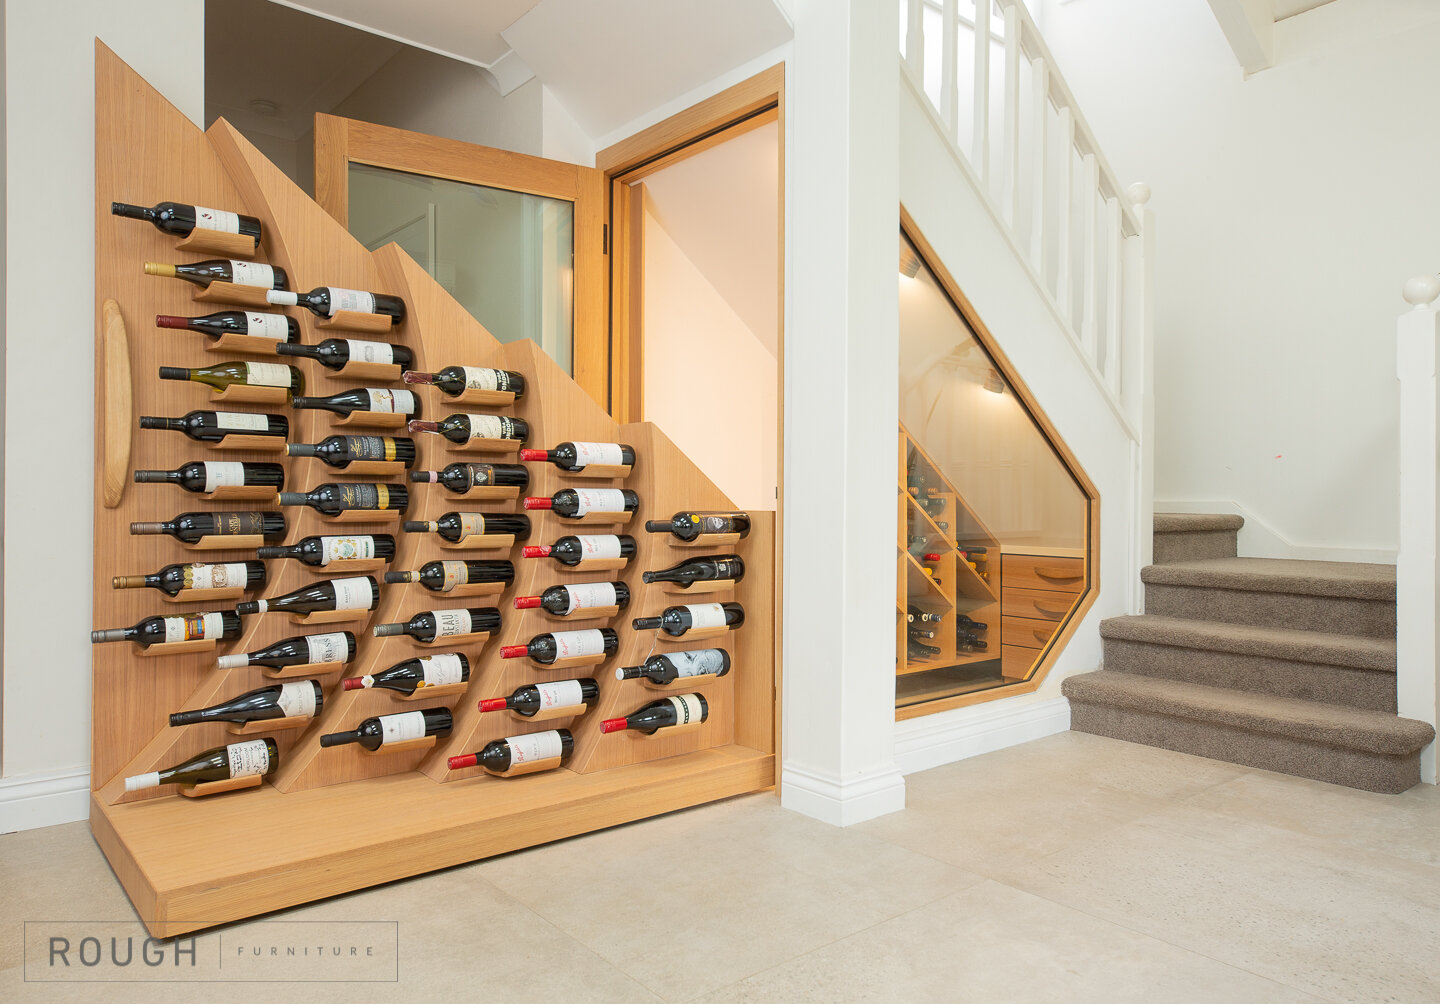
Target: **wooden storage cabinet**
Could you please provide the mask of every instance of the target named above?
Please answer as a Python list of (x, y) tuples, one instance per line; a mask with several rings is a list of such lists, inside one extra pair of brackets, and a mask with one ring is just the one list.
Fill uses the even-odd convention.
[(1008, 681), (1024, 679), (1065, 621), (1084, 589), (1086, 579), (1084, 558), (1068, 555), (1005, 553), (1002, 560), (1004, 586), (1001, 597), (1003, 643), (1002, 652), (1002, 673)]

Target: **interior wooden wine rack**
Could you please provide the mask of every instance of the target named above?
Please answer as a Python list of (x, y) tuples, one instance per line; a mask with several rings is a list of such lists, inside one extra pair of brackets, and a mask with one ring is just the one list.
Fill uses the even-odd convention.
[[(732, 509), (732, 503), (654, 425), (616, 423), (529, 340), (499, 343), (396, 245), (366, 251), (223, 119), (202, 133), (97, 40), (96, 63), (96, 302), (117, 304), (96, 318), (99, 400), (133, 399), (133, 414), (175, 416), (214, 405), (202, 385), (154, 380), (158, 365), (201, 366), (267, 346), (153, 327), (156, 313), (192, 315), (241, 306), (288, 312), (300, 323), (302, 343), (316, 344), (336, 328), (384, 336), (411, 349), (421, 371), (456, 364), (508, 368), (525, 376), (527, 393), (462, 404), (527, 420), (532, 446), (577, 440), (629, 442), (638, 456), (629, 476), (582, 483), (634, 489), (641, 501), (633, 522), (576, 521), (533, 511), (531, 543), (549, 543), (568, 533), (633, 533), (638, 553), (623, 572), (598, 572), (595, 580), (624, 579), (632, 592), (627, 608), (582, 626), (611, 626), (621, 635), (619, 652), (579, 671), (499, 658), (501, 648), (565, 626), (540, 609), (514, 610), (512, 600), (576, 578), (550, 560), (522, 560), (510, 541), (516, 580), (500, 594), (477, 602), (501, 608), (501, 629), (433, 647), (464, 651), (472, 667), (466, 685), (418, 691), (410, 702), (385, 689), (341, 690), (339, 677), (374, 674), (426, 650), (405, 636), (374, 638), (369, 628), (429, 609), (478, 605), (476, 600), (405, 585), (383, 585), (375, 610), (296, 618), (273, 612), (244, 618), (238, 640), (160, 646), (98, 645), (93, 647), (92, 830), (150, 931), (168, 936), (615, 824), (774, 785), (774, 513), (756, 512), (746, 540), (704, 543), (743, 554), (745, 580), (704, 598), (745, 604), (745, 626), (693, 647), (723, 647), (734, 661), (730, 675), (704, 683), (711, 716), (698, 729), (664, 730), (654, 739), (599, 734), (599, 721), (631, 712), (657, 696), (639, 681), (617, 681), (613, 669), (673, 647), (628, 624), (685, 599), (640, 579), (642, 570), (668, 567), (684, 554), (640, 526), (682, 509)], [(113, 590), (111, 576), (152, 571), (189, 555), (169, 536), (130, 536), (127, 525), (209, 508), (274, 508), (273, 499), (243, 503), (115, 480), (116, 451), (129, 450), (130, 468), (172, 469), (191, 459), (275, 461), (278, 442), (250, 436), (215, 453), (179, 434), (106, 426), (105, 408), (97, 410), (96, 500), (93, 623), (123, 627), (155, 614), (233, 608), (233, 599), (172, 608), (153, 590)], [(253, 651), (295, 634), (344, 629), (357, 634), (357, 656), (345, 666), (308, 667), (326, 692), (315, 720), (260, 723), (243, 734), (274, 737), (281, 753), (278, 770), (252, 789), (192, 799), (170, 786), (126, 794), (122, 780), (236, 739), (223, 723), (169, 728), (169, 713), (212, 705), (276, 679), (264, 666), (219, 670), (216, 656)], [(284, 267), (294, 290), (326, 284), (396, 294), (407, 302), (407, 319), (395, 327), (367, 315), (320, 321), (303, 309), (267, 307), (254, 289), (218, 283), (195, 295), (185, 282), (142, 275), (143, 261), (189, 261), (214, 253), (109, 213), (111, 199), (151, 204), (165, 198), (221, 207), (259, 217), (265, 236), (253, 259)], [(596, 677), (600, 699), (569, 721), (576, 749), (565, 767), (520, 778), (447, 770), (447, 757), (477, 751), (489, 740), (554, 727), (478, 711), (478, 699), (573, 675)], [(352, 728), (368, 716), (445, 705), (455, 713), (452, 734), (367, 755), (356, 745), (322, 749), (320, 735)], [(433, 519), (456, 508), (503, 514), (521, 511), (516, 489), (459, 497), (438, 485), (410, 484), (409, 519)], [(311, 458), (283, 458), (289, 492), (359, 476), (403, 481), (403, 471), (354, 465), (342, 474)], [(396, 538), (395, 570), (458, 554), (437, 546), (437, 536), (376, 525)], [(336, 571), (276, 558), (261, 596), (275, 597)], [(292, 441), (312, 443), (351, 427), (326, 411), (287, 411)], [(329, 395), (353, 386), (354, 376), (296, 357), (312, 396)], [(307, 507), (286, 508), (288, 543), (342, 529)], [(416, 469), (439, 469), (458, 458), (440, 436), (418, 434)], [(528, 494), (549, 495), (576, 482), (549, 463), (532, 463)], [(420, 385), (427, 416), (462, 410), (461, 402)], [(254, 551), (232, 547), (207, 560), (242, 560)], [(577, 327), (602, 325), (605, 318), (580, 311)]]

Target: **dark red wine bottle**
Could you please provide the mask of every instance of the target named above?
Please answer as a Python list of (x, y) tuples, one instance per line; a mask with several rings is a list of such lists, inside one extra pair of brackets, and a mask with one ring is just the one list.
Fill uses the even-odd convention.
[(285, 439), (289, 433), (288, 418), (278, 414), (261, 414), (203, 410), (196, 410), (178, 418), (143, 416), (139, 418), (139, 428), (178, 431), (197, 441), (208, 442), (220, 442), (230, 435), (258, 436)]
[(292, 401), (292, 408), (326, 410), (344, 417), (356, 411), (363, 411), (379, 413), (396, 413), (415, 416), (420, 414), (420, 403), (412, 391), (400, 389), (394, 390), (379, 388), (359, 388), (345, 391), (323, 397), (295, 397)]
[(224, 259), (213, 259), (204, 261), (176, 264), (147, 262), (143, 265), (145, 274), (154, 276), (179, 278), (206, 289), (212, 282), (221, 281), (243, 286), (263, 288), (269, 290), (285, 290), (288, 285), (288, 278), (283, 268), (262, 263)]
[(444, 686), (469, 681), (470, 665), (465, 655), (458, 653), (437, 653), (437, 654), (408, 659), (376, 674), (344, 679), (343, 690), (381, 688), (409, 695), (422, 688)]
[(215, 611), (175, 616), (156, 616), (147, 618), (130, 627), (114, 629), (99, 629), (91, 632), (92, 644), (109, 642), (132, 641), (143, 648), (159, 643), (171, 643), (198, 640), (230, 640), (239, 636), (241, 628), (240, 618), (235, 613)]
[(217, 658), (217, 668), (224, 670), (243, 668), (252, 665), (281, 669), (291, 666), (348, 663), (354, 659), (357, 645), (355, 635), (348, 631), (336, 631), (285, 638), (255, 652), (226, 655)]
[(539, 664), (548, 665), (560, 659), (603, 654), (607, 656), (614, 654), (618, 648), (618, 636), (614, 630), (609, 628), (593, 629), (547, 633), (536, 635), (526, 645), (504, 646), (501, 651), (502, 658), (508, 659), (528, 657)]
[(285, 483), (285, 471), (282, 465), (275, 463), (191, 461), (174, 470), (135, 470), (133, 477), (134, 483), (170, 483), (192, 493), (208, 493), (222, 487), (264, 487), (282, 490)]
[(627, 535), (597, 534), (593, 535), (568, 535), (560, 537), (551, 545), (526, 546), (522, 550), (522, 556), (526, 558), (549, 557), (564, 565), (574, 567), (587, 560), (609, 560), (617, 558), (632, 559), (637, 551), (634, 537)]
[(375, 625), (373, 632), (376, 637), (407, 635), (421, 642), (432, 643), (442, 638), (476, 633), (497, 631), (501, 624), (500, 611), (494, 607), (477, 607), (426, 611), (416, 615), (406, 622)]
[(647, 571), (642, 574), (642, 580), (647, 584), (659, 582), (675, 583), (686, 589), (696, 582), (719, 581), (737, 582), (743, 579), (745, 572), (743, 560), (736, 554), (695, 557), (686, 559), (667, 569), (655, 571)]
[(274, 739), (268, 738), (244, 741), (205, 751), (169, 768), (125, 778), (124, 789), (128, 792), (146, 789), (164, 784), (198, 785), (202, 783), (271, 774), (279, 764), (278, 748)]
[(261, 614), (270, 611), (280, 611), (295, 614), (306, 614), (317, 611), (356, 610), (373, 610), (379, 598), (379, 586), (371, 575), (327, 580), (301, 587), (281, 596), (237, 604), (236, 612), (243, 615)]
[(157, 315), (155, 321), (157, 327), (171, 329), (184, 329), (199, 332), (215, 341), (227, 333), (266, 339), (278, 343), (292, 343), (298, 341), (300, 330), (297, 320), (285, 314), (253, 311), (229, 310), (196, 317), (188, 317), (172, 315)]
[(528, 440), (529, 426), (525, 420), (511, 417), (473, 414), (452, 414), (439, 422), (411, 421), (408, 426), (411, 432), (427, 432), (438, 433), (450, 441), (463, 444), (475, 439), (511, 440), (523, 443)]
[(476, 390), (512, 392), (516, 399), (523, 397), (525, 390), (525, 379), (521, 374), (501, 369), (463, 366), (447, 366), (434, 373), (407, 371), (401, 377), (408, 384), (433, 385), (449, 396), (457, 397), (467, 390)]
[(187, 590), (232, 588), (237, 586), (247, 591), (262, 587), (266, 581), (266, 568), (263, 561), (243, 561), (245, 562), (215, 564), (205, 563), (171, 564), (152, 574), (115, 576), (112, 581), (113, 589), (156, 588), (174, 597)]
[(281, 558), (291, 558), (313, 567), (324, 567), (337, 560), (361, 560), (379, 558), (387, 562), (392, 561), (396, 553), (394, 536), (387, 534), (372, 535), (330, 536), (307, 536), (293, 545), (264, 547), (257, 549), (257, 557), (264, 559)]
[[(404, 300), (397, 296), (335, 287), (318, 287), (306, 293), (284, 292), (274, 292), (267, 294), (267, 300), (272, 304), (284, 306), (303, 306), (320, 318), (329, 318), (341, 311), (381, 315), (390, 318), (392, 325), (403, 322), (406, 311)], [(277, 286), (276, 290), (284, 290), (285, 286)]]
[(632, 627), (636, 630), (649, 630), (658, 629), (673, 637), (680, 637), (693, 629), (726, 626), (732, 630), (744, 624), (745, 615), (742, 605), (734, 602), (681, 605), (668, 607), (659, 616), (637, 618), (632, 621)]
[(413, 354), (409, 348), (386, 342), (352, 339), (341, 339), (329, 338), (313, 346), (298, 344), (285, 344), (276, 346), (276, 352), (281, 355), (306, 357), (315, 360), (328, 369), (339, 370), (352, 361), (407, 366), (413, 361)]
[(529, 517), (523, 514), (489, 514), (473, 512), (452, 512), (445, 513), (432, 521), (407, 521), (402, 525), (405, 532), (418, 533), (431, 532), (450, 542), (458, 542), (473, 536), (513, 534), (518, 541), (528, 539), (532, 530)]
[(541, 711), (553, 711), (558, 709), (577, 708), (575, 714), (583, 713), (591, 705), (598, 701), (599, 690), (597, 681), (593, 677), (520, 686), (507, 697), (483, 699), (479, 702), (479, 711), (484, 712), (510, 710), (523, 717), (532, 717)]
[(519, 459), (523, 461), (548, 461), (566, 472), (575, 473), (585, 470), (589, 465), (632, 465), (636, 462), (633, 447), (625, 444), (565, 441), (550, 450), (536, 449), (521, 449)]
[(690, 693), (661, 699), (647, 704), (626, 717), (604, 720), (601, 724), (601, 734), (630, 730), (652, 735), (660, 729), (706, 721), (709, 713), (708, 702), (702, 694)]
[(287, 443), (286, 454), (292, 457), (313, 457), (332, 468), (342, 470), (359, 461), (399, 462), (406, 468), (411, 467), (416, 459), (415, 440), (405, 437), (333, 435), (316, 444)]
[(318, 680), (308, 679), (279, 683), (252, 690), (220, 703), (204, 708), (173, 713), (169, 717), (170, 727), (176, 727), (215, 721), (240, 724), (291, 717), (315, 718), (323, 705), (324, 695)]
[(357, 511), (386, 512), (390, 511), (405, 512), (409, 503), (408, 489), (404, 485), (366, 482), (323, 483), (309, 492), (280, 492), (277, 503), (282, 506), (308, 506), (326, 516), (337, 516), (343, 513)]
[(750, 529), (750, 518), (748, 513), (740, 511), (686, 511), (676, 513), (668, 520), (646, 520), (645, 530), (654, 533), (670, 533), (682, 541), (692, 541), (702, 534), (738, 533), (742, 539), (747, 536)]
[(515, 609), (542, 608), (557, 616), (566, 616), (589, 609), (607, 608), (613, 606), (623, 609), (628, 606), (630, 592), (625, 582), (595, 582), (550, 586), (537, 596), (517, 597), (514, 602)]
[(393, 571), (384, 573), (385, 582), (394, 584), (418, 582), (432, 592), (447, 593), (462, 585), (502, 582), (508, 585), (514, 579), (514, 566), (509, 560), (440, 560), (427, 562), (417, 571)]
[(287, 532), (286, 518), (282, 513), (263, 511), (210, 511), (181, 513), (171, 520), (162, 522), (135, 522), (130, 524), (130, 532), (135, 535), (148, 535), (167, 534), (186, 543), (193, 544), (207, 537), (222, 537), (260, 535), (267, 541), (282, 540)]
[(322, 747), (332, 747), (354, 742), (373, 752), (385, 745), (431, 736), (444, 737), (449, 735), (453, 726), (453, 719), (450, 709), (441, 707), (373, 717), (363, 720), (354, 730), (322, 735), (319, 742)]
[(446, 764), (451, 771), (479, 765), (490, 773), (502, 776), (528, 773), (536, 769), (550, 769), (564, 765), (571, 757), (574, 747), (573, 736), (569, 730), (559, 729), (494, 740), (475, 753), (450, 757)]
[(112, 201), (112, 214), (131, 219), (146, 220), (163, 232), (177, 236), (189, 236), (195, 228), (250, 237), (257, 248), (262, 238), (262, 226), (260, 220), (252, 216), (187, 204), (166, 201), (150, 208)]
[[(988, 629), (988, 624), (971, 619), (968, 615), (962, 614), (957, 614), (956, 621), (957, 630), (961, 628), (966, 628), (975, 631), (984, 631)], [(934, 619), (938, 620), (940, 618), (936, 617)]]
[(639, 506), (638, 497), (634, 491), (627, 489), (580, 489), (564, 488), (548, 498), (540, 497), (527, 497), (524, 501), (524, 508), (528, 510), (551, 510), (564, 518), (579, 518), (590, 513), (615, 513), (634, 512)]
[(728, 674), (731, 666), (730, 656), (725, 650), (712, 648), (651, 655), (641, 665), (616, 668), (616, 680), (623, 680), (644, 678), (658, 684), (668, 684), (678, 679), (706, 675), (723, 676)]
[(476, 487), (494, 486), (527, 488), (529, 483), (529, 471), (523, 465), (476, 463), (452, 463), (439, 471), (425, 470), (411, 471), (409, 477), (412, 483), (439, 483), (454, 493), (463, 494)]
[(907, 654), (909, 658), (928, 659), (940, 656), (942, 650), (937, 647), (929, 646), (910, 637), (907, 641)]

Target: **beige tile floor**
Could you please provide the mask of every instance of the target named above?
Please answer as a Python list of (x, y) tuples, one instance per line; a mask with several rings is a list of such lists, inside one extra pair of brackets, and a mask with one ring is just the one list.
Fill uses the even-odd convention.
[(271, 920), (391, 920), (399, 923), (401, 983), (93, 985), (23, 983), (21, 924), (28, 919), (116, 920), (134, 916), (83, 823), (0, 836), (0, 1000), (149, 1000), (378, 1001), (443, 999), (497, 1001), (1145, 1001), (1149, 1002), (1440, 1001), (1440, 791), (1423, 785), (1400, 797), (1369, 794), (1080, 734), (1068, 733), (908, 777), (909, 810), (842, 831), (782, 810), (771, 794), (749, 796), (561, 842), (288, 911)]

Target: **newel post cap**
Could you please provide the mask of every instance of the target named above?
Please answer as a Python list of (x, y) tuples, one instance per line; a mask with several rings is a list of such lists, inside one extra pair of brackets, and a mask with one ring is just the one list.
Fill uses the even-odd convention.
[(1414, 277), (1408, 280), (1403, 287), (1403, 296), (1406, 301), (1418, 309), (1428, 306), (1440, 297), (1440, 277), (1426, 274)]
[(1126, 193), (1133, 205), (1143, 205), (1148, 202), (1152, 194), (1150, 186), (1143, 182), (1135, 182), (1126, 187)]

